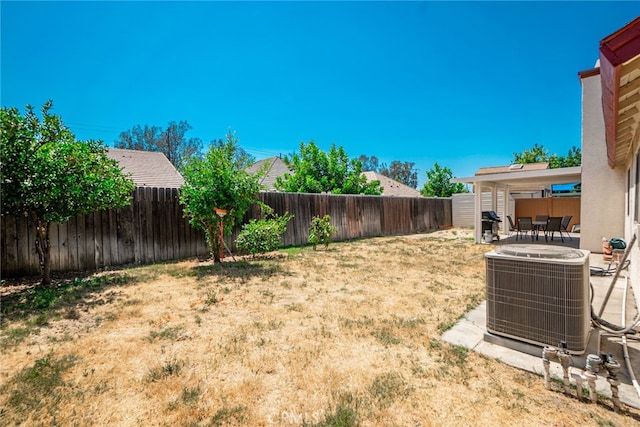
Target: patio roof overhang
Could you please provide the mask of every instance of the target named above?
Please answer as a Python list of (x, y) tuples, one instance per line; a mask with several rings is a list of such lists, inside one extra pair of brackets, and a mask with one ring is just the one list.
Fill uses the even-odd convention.
[[(516, 186), (520, 187), (529, 185), (533, 186), (574, 183), (581, 182), (581, 166), (574, 167), (538, 170), (518, 171), (512, 171), (504, 173), (488, 174), (462, 178), (453, 178), (449, 181), (453, 183), (460, 183), (471, 184), (475, 186), (475, 200), (474, 204), (475, 222), (475, 242), (479, 244), (482, 240), (482, 224), (481, 220), (482, 200), (482, 188), (489, 188), (492, 193), (492, 205), (496, 207), (496, 191), (501, 190), (508, 194), (510, 187)], [(505, 215), (509, 215), (508, 208), (508, 204), (505, 204)], [(506, 227), (506, 222), (503, 222), (503, 226)]]
[(574, 167), (538, 170), (522, 171), (516, 171), (505, 173), (478, 175), (470, 177), (458, 178), (451, 179), (451, 183), (462, 183), (494, 188), (504, 189), (516, 185), (520, 187), (528, 185), (534, 186), (545, 185), (573, 183), (581, 182), (581, 165)]
[(640, 16), (621, 29), (602, 40), (600, 44), (600, 70), (602, 90), (602, 98), (605, 126), (608, 163), (611, 168), (627, 165), (638, 144), (640, 132)]

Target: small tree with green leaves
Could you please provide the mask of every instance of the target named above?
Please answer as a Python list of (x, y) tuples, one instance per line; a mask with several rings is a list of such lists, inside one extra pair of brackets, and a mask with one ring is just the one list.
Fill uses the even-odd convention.
[(442, 167), (436, 162), (433, 168), (426, 172), (427, 180), (423, 186), (421, 193), (424, 197), (450, 197), (455, 193), (466, 193), (468, 192), (463, 183), (451, 183), (450, 181), (453, 177), (451, 169), (447, 167)]
[(286, 192), (313, 193), (352, 194), (380, 195), (383, 191), (379, 181), (368, 182), (363, 174), (362, 165), (360, 160), (349, 158), (343, 147), (337, 147), (333, 144), (328, 154), (323, 151), (312, 141), (307, 144), (301, 141), (300, 152), (282, 160), (292, 170), (292, 174), (286, 174), (282, 177), (277, 177), (275, 185), (278, 190)]
[(556, 168), (579, 166), (581, 165), (581, 149), (573, 145), (569, 150), (566, 157), (555, 154), (549, 154), (549, 151), (543, 145), (534, 144), (531, 149), (525, 150), (521, 153), (513, 153), (514, 158), (512, 163), (526, 164), (531, 163), (548, 162), (551, 169)]
[(244, 224), (236, 240), (236, 245), (241, 249), (252, 255), (269, 252), (276, 250), (281, 246), (281, 236), (286, 230), (287, 223), (294, 217), (288, 212), (281, 216), (275, 213), (272, 208), (263, 204), (262, 207), (264, 218), (256, 219), (251, 219), (248, 224)]
[[(184, 207), (184, 215), (189, 219), (191, 226), (204, 231), (211, 254), (216, 262), (220, 262), (220, 254), (221, 246), (219, 230), (222, 220), (224, 233), (229, 234), (235, 225), (241, 221), (251, 205), (258, 202), (258, 194), (263, 171), (253, 174), (248, 173), (237, 160), (237, 139), (234, 133), (229, 132), (226, 137), (226, 142), (222, 144), (212, 144), (203, 159), (193, 157), (187, 162), (183, 172), (185, 184), (180, 190), (180, 202)], [(215, 208), (226, 210), (227, 214), (222, 218), (215, 213)]]
[(331, 218), (330, 215), (326, 215), (322, 217), (313, 216), (310, 226), (308, 240), (312, 245), (315, 251), (318, 244), (323, 244), (327, 249), (331, 239), (331, 236), (337, 233), (337, 228), (330, 223)]
[(134, 186), (132, 180), (122, 174), (117, 161), (108, 158), (102, 141), (77, 141), (74, 135), (64, 124), (59, 116), (50, 113), (54, 102), (48, 101), (42, 107), (42, 119), (38, 117), (31, 106), (26, 105), (26, 114), (22, 115), (16, 108), (2, 108), (0, 115), (1, 121), (0, 168), (0, 194), (2, 201), (2, 215), (28, 216), (36, 227), (35, 244), (42, 273), (42, 285), (49, 285), (51, 281), (50, 250), (49, 232), (51, 223), (64, 223), (76, 216), (107, 209), (123, 207), (131, 203)]

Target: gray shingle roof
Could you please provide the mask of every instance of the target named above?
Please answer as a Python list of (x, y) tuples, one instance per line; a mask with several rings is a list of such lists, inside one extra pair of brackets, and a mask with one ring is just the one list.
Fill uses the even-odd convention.
[(107, 154), (108, 157), (117, 161), (123, 173), (130, 176), (133, 180), (136, 187), (146, 187), (177, 188), (181, 187), (185, 182), (183, 178), (177, 170), (164, 154), (160, 152), (109, 148)]
[(276, 178), (282, 176), (286, 173), (292, 173), (280, 157), (272, 157), (261, 160), (248, 167), (246, 170), (250, 173), (257, 173), (266, 163), (268, 169), (266, 174), (260, 183), (263, 185), (263, 190), (268, 191), (275, 191), (275, 186)]
[(382, 196), (409, 197), (421, 197), (420, 191), (392, 179), (384, 175), (382, 175), (373, 171), (363, 172), (368, 182), (378, 180), (383, 188)]

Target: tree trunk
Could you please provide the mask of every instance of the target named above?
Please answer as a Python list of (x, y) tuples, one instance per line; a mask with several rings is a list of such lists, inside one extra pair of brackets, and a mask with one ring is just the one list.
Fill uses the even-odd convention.
[(50, 264), (51, 260), (50, 253), (50, 238), (49, 240), (50, 221), (45, 221), (41, 219), (36, 219), (36, 238), (35, 245), (39, 258), (39, 262), (42, 273), (42, 277), (41, 286), (49, 286), (51, 282), (50, 272), (51, 274), (51, 268)]
[(221, 263), (220, 250), (220, 240), (219, 231), (218, 227), (213, 226), (209, 224), (206, 230), (206, 234), (207, 240), (209, 244), (210, 252), (214, 260), (214, 263)]

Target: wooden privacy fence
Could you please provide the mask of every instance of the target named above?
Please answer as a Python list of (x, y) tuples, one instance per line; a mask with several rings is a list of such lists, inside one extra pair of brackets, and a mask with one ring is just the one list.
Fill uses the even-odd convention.
[[(87, 271), (128, 264), (143, 264), (209, 255), (203, 231), (193, 229), (183, 215), (183, 210), (178, 201), (178, 189), (136, 188), (132, 205), (124, 208), (99, 212), (75, 218), (64, 224), (51, 224), (51, 245), (52, 271)], [(451, 198), (417, 198), (263, 192), (259, 199), (280, 214), (288, 212), (294, 215), (281, 239), (285, 246), (307, 244), (309, 223), (313, 217), (329, 214), (339, 232), (333, 237), (336, 241), (367, 237), (409, 234), (435, 230), (452, 222)], [(33, 275), (40, 274), (37, 254), (34, 247), (35, 228), (27, 218), (1, 217), (1, 273), (3, 277)], [(235, 239), (240, 231), (239, 227), (225, 240), (231, 249), (235, 251)], [(259, 206), (252, 206), (244, 221), (260, 216)]]
[[(193, 229), (183, 215), (182, 207), (178, 202), (178, 189), (139, 187), (134, 192), (132, 204), (124, 208), (98, 212), (74, 218), (64, 224), (52, 224), (50, 234), (52, 271), (85, 271), (135, 263), (144, 264), (173, 259), (181, 259), (208, 254), (203, 232)], [(25, 218), (2, 217), (1, 259), (2, 277), (40, 274), (38, 257), (34, 247), (35, 229), (32, 223)]]
[[(314, 216), (323, 216), (327, 214), (331, 216), (331, 223), (339, 229), (333, 239), (339, 241), (367, 237), (411, 234), (435, 230), (443, 226), (451, 224), (452, 212), (450, 198), (396, 197), (292, 193), (262, 192), (259, 200), (273, 208), (276, 213), (281, 214), (288, 212), (295, 216), (288, 224), (287, 229), (281, 240), (285, 246), (306, 244), (310, 222)], [(248, 214), (246, 220), (259, 216), (259, 208), (255, 205)]]
[(570, 231), (573, 225), (580, 224), (581, 218), (581, 197), (552, 197), (550, 198), (517, 199), (515, 205), (515, 215), (513, 219), (515, 221), (517, 217), (530, 217), (534, 218), (538, 215), (543, 215), (559, 217), (563, 217), (570, 214), (572, 218), (567, 228)]

